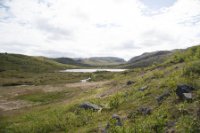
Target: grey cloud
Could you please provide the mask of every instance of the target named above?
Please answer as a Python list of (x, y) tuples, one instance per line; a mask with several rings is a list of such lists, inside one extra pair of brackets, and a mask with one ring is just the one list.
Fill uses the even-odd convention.
[(47, 7), (51, 7), (52, 5), (51, 1), (50, 3), (49, 0), (38, 0), (39, 5), (40, 4), (43, 4), (47, 6)]
[(0, 0), (0, 9), (7, 10), (9, 10), (9, 6), (6, 5), (5, 0)]
[(99, 23), (95, 25), (97, 28), (113, 28), (120, 27), (120, 25), (114, 23), (110, 23), (104, 24)]
[(38, 55), (43, 55), (49, 57), (72, 57), (70, 58), (75, 57), (77, 56), (77, 54), (70, 52), (63, 52), (55, 50), (37, 50)]
[(75, 57), (79, 54), (71, 52), (66, 51), (68, 52), (64, 52), (57, 50), (41, 50), (39, 47), (39, 46), (32, 44), (23, 43), (17, 42), (8, 42), (6, 43), (0, 43), (1, 49), (0, 53), (1, 52), (16, 53), (27, 54), (27, 53), (31, 55), (38, 56), (56, 57)]
[(27, 49), (32, 49), (37, 46), (34, 46), (36, 45), (31, 44), (16, 42), (5, 42), (7, 43), (2, 43), (0, 44), (1, 46), (1, 50), (2, 48), (3, 52), (14, 52), (21, 53), (25, 53)]
[(129, 40), (123, 43), (122, 44), (122, 48), (127, 49), (137, 49), (141, 47), (137, 46), (133, 40)]
[(200, 14), (190, 17), (183, 21), (178, 24), (189, 25), (193, 25), (200, 24)]
[(79, 9), (78, 9), (72, 13), (72, 16), (79, 19), (83, 21), (85, 21), (89, 20), (89, 16), (85, 13)]
[(66, 40), (70, 40), (72, 36), (72, 31), (67, 29), (64, 29), (54, 25), (50, 24), (48, 20), (46, 19), (38, 19), (37, 22), (37, 28), (42, 31), (44, 31), (47, 35), (48, 39), (55, 40), (59, 40), (63, 39)]
[(12, 13), (10, 12), (10, 8), (8, 4), (8, 2), (11, 2), (8, 0), (9, 1), (4, 0), (0, 0), (0, 15), (1, 13), (0, 18), (0, 22), (8, 22), (9, 19), (14, 17)]
[(135, 44), (136, 43), (132, 40), (128, 40), (122, 43), (118, 46), (111, 47), (113, 48), (111, 49), (118, 50), (131, 50), (138, 49), (142, 48)]
[(141, 36), (143, 39), (141, 43), (140, 44), (144, 46), (149, 46), (162, 45), (162, 43), (171, 43), (176, 41), (178, 39), (176, 39), (172, 36), (171, 35), (161, 31), (155, 30), (150, 30), (146, 32), (141, 35)]

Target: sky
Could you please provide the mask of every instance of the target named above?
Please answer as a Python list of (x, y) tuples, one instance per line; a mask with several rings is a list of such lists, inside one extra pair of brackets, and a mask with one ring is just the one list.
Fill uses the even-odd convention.
[(184, 48), (200, 44), (200, 0), (0, 0), (0, 52), (17, 53), (36, 56), (59, 57), (70, 57), (74, 58), (83, 57), (104, 57), (108, 56), (121, 57), (127, 60), (133, 57), (141, 54), (145, 52), (149, 52), (159, 50), (168, 50)]

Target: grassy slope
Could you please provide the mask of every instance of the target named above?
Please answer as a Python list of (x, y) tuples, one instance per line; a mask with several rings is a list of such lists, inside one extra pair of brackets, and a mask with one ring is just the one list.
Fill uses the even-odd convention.
[(64, 65), (48, 59), (43, 57), (33, 57), (24, 55), (16, 54), (7, 54), (1, 53), (0, 56), (0, 69), (1, 71), (8, 70), (14, 70), (26, 72), (43, 72), (55, 70), (58, 70), (66, 68), (72, 68), (75, 66), (69, 65)]
[(126, 68), (133, 68), (146, 67), (154, 64), (158, 64), (162, 63), (172, 54), (173, 54), (174, 51), (157, 51), (155, 52), (145, 53), (139, 56), (134, 57), (129, 60), (126, 64), (122, 64), (121, 67)]
[[(64, 82), (70, 78), (70, 75), (66, 75), (62, 73), (55, 73), (55, 71), (70, 68), (75, 68), (78, 66), (71, 65), (67, 65), (61, 64), (55, 61), (53, 61), (44, 57), (35, 57), (17, 54), (7, 54), (1, 53), (0, 56), (0, 86), (20, 85), (23, 84), (33, 84), (35, 85), (47, 83)], [(73, 79), (70, 80), (73, 81)], [(77, 76), (79, 75), (74, 75)]]
[[(116, 113), (123, 117), (123, 127), (116, 127), (111, 125), (110, 132), (125, 132), (130, 133), (134, 132), (139, 133), (165, 132), (169, 128), (173, 128), (179, 133), (196, 133), (200, 131), (200, 120), (198, 112), (200, 108), (200, 46), (190, 48), (183, 52), (177, 52), (166, 60), (164, 63), (140, 69), (136, 69), (114, 75), (111, 83), (88, 94), (84, 93), (68, 104), (50, 104), (46, 106), (41, 106), (33, 108), (30, 110), (26, 110), (16, 115), (9, 116), (5, 116), (0, 119), (0, 132), (71, 132), (98, 132), (100, 128), (104, 128), (107, 122), (111, 120), (112, 114)], [(177, 85), (182, 83), (191, 85), (197, 89), (193, 93), (194, 97), (192, 101), (186, 102), (178, 100), (175, 91)], [(83, 101), (90, 101), (108, 108), (103, 109), (101, 113), (95, 112), (88, 110), (83, 110), (76, 107)], [(152, 111), (151, 115), (144, 116), (137, 113), (137, 109), (141, 107), (150, 107)], [(166, 90), (170, 91), (170, 96), (163, 101), (162, 104), (158, 104), (155, 98), (161, 95)], [(95, 97), (96, 95), (103, 92), (105, 88), (109, 89), (113, 88), (113, 94), (102, 98)], [(125, 85), (128, 80), (132, 80), (136, 82), (132, 85), (128, 86)], [(142, 92), (137, 90), (145, 85), (149, 88)], [(175, 121), (175, 126), (171, 127), (167, 127), (167, 123)]]

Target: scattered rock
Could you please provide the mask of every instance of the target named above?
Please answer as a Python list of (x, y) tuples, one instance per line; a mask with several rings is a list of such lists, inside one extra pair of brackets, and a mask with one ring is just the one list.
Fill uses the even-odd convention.
[(141, 88), (140, 87), (139, 91), (143, 91), (147, 89), (148, 87), (149, 86), (145, 86)]
[(192, 98), (192, 93), (191, 92), (195, 89), (193, 87), (186, 85), (178, 85), (176, 91), (177, 96), (181, 99), (184, 100), (191, 100)]
[(115, 113), (112, 117), (112, 119), (116, 119), (117, 123), (116, 121), (115, 126), (122, 126), (122, 124), (120, 116), (116, 114)]
[(127, 81), (127, 83), (125, 84), (130, 85), (134, 83), (134, 81), (129, 81), (131, 80)]
[(102, 109), (100, 106), (93, 104), (89, 102), (85, 102), (83, 103), (78, 107), (85, 109), (91, 109), (97, 111)]
[(170, 121), (166, 123), (166, 126), (169, 128), (171, 128), (175, 126), (176, 122), (172, 121)]
[(178, 69), (180, 67), (177, 66), (175, 67), (174, 68), (174, 69)]
[[(123, 124), (122, 124), (120, 116), (116, 114), (113, 114), (112, 117), (113, 120), (117, 120), (116, 121), (113, 126), (123, 126)], [(107, 133), (109, 129), (111, 126), (109, 122), (108, 122), (105, 128), (105, 129), (102, 130), (102, 133)]]
[(197, 117), (200, 121), (200, 107), (197, 111)]
[(175, 129), (173, 128), (169, 129), (165, 132), (168, 133), (176, 133)]
[(138, 112), (143, 115), (150, 115), (152, 110), (151, 108), (147, 107), (142, 107), (138, 109)]
[(191, 100), (192, 98), (192, 93), (183, 93), (185, 101), (186, 100)]
[(170, 95), (169, 91), (164, 92), (163, 94), (156, 98), (156, 99), (159, 104), (165, 99), (169, 96), (170, 96)]

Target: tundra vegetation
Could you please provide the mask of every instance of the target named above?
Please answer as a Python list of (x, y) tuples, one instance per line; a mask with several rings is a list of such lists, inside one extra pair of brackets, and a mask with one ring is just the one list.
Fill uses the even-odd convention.
[[(91, 132), (120, 133), (161, 133), (165, 132), (190, 133), (196, 133), (200, 132), (200, 46), (195, 46), (184, 50), (178, 50), (162, 58), (162, 62), (156, 63), (143, 67), (136, 67), (123, 72), (116, 73), (108, 72), (82, 73), (61, 73), (56, 70), (71, 68), (76, 68), (79, 66), (71, 65), (61, 64), (52, 60), (40, 57), (34, 58), (21, 55), (5, 54), (0, 55), (1, 70), (0, 75), (0, 133), (56, 133), (54, 132), (62, 133), (67, 132), (72, 133)], [(185, 85), (187, 92), (183, 92), (177, 91), (177, 87), (181, 85)], [(81, 83), (80, 80), (88, 78), (91, 77), (90, 82), (85, 83)], [(182, 93), (184, 97), (180, 98), (178, 93)], [(116, 66), (121, 68), (125, 64)]]

